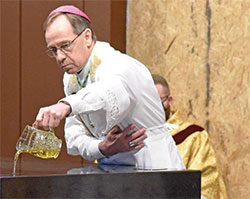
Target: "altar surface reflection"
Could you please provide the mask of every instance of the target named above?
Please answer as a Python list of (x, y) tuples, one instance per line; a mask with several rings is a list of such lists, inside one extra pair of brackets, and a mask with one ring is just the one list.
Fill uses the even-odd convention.
[(1, 197), (6, 198), (200, 198), (200, 188), (201, 184), (200, 179), (200, 171), (189, 171), (183, 170), (179, 171), (163, 169), (148, 170), (139, 170), (132, 166), (104, 165), (98, 165), (94, 164), (81, 167), (70, 168), (64, 173), (59, 174), (62, 170), (56, 174), (48, 174), (39, 175), (39, 171), (37, 170), (34, 175), (2, 176), (0, 181), (1, 189)]

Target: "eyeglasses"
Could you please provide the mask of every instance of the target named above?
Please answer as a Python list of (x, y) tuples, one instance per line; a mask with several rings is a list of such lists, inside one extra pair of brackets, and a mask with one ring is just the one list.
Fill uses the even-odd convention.
[(57, 47), (53, 47), (49, 48), (46, 50), (46, 54), (50, 57), (53, 58), (57, 57), (58, 53), (56, 52), (59, 50), (64, 53), (66, 54), (72, 51), (73, 47), (73, 45), (72, 45), (77, 38), (83, 33), (85, 29), (81, 31), (72, 41), (64, 43), (61, 46)]
[(169, 96), (168, 95), (162, 98), (161, 99), (162, 104), (163, 104), (167, 101), (168, 101)]

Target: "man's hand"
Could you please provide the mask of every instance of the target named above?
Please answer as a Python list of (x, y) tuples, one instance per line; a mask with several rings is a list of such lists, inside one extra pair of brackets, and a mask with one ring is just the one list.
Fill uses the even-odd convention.
[(142, 141), (148, 137), (145, 133), (146, 130), (143, 128), (133, 132), (132, 131), (136, 125), (132, 124), (128, 127), (123, 131), (122, 132), (118, 126), (113, 127), (108, 133), (104, 141), (103, 141), (99, 144), (99, 148), (102, 153), (102, 154), (106, 156), (115, 154), (121, 152), (125, 152), (137, 149), (144, 147), (144, 145)]
[(37, 128), (38, 127), (42, 127), (47, 130), (50, 128), (58, 127), (60, 123), (61, 120), (65, 118), (71, 111), (71, 109), (70, 105), (62, 102), (60, 102), (58, 103), (47, 107), (41, 108), (40, 108), (39, 112), (33, 125)]

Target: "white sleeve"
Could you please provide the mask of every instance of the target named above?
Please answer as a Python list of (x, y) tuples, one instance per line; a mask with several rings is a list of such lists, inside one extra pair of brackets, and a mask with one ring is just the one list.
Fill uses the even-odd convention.
[(125, 82), (120, 79), (119, 77), (113, 76), (112, 81), (108, 79), (93, 83), (89, 85), (85, 88), (77, 92), (77, 94), (68, 96), (61, 100), (68, 102), (71, 105), (72, 111), (71, 115), (84, 115), (84, 117), (88, 117), (88, 122), (93, 124), (95, 128), (91, 130), (94, 130), (93, 134), (98, 137), (105, 136), (108, 131), (122, 120), (132, 111), (134, 98), (131, 89), (128, 88)]
[(101, 158), (105, 156), (100, 152), (98, 145), (103, 140), (100, 140), (90, 135), (88, 131), (82, 123), (80, 117), (75, 115), (70, 117), (66, 118), (65, 129), (65, 138), (67, 146), (67, 152), (72, 155), (80, 155), (85, 159), (89, 161), (92, 161)]

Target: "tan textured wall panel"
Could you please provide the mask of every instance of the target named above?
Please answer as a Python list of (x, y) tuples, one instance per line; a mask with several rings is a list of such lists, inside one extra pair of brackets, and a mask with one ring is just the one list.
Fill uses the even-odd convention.
[(175, 100), (175, 106), (182, 111), (187, 120), (202, 125), (209, 131), (210, 139), (218, 158), (219, 165), (227, 186), (229, 198), (234, 199), (248, 198), (250, 194), (250, 132), (249, 128), (250, 118), (250, 33), (250, 1), (246, 0), (231, 1), (225, 0), (212, 1), (194, 0), (183, 1), (163, 0), (129, 0), (128, 5), (127, 42), (127, 53), (144, 63), (152, 73), (162, 74), (169, 82), (172, 94)]

